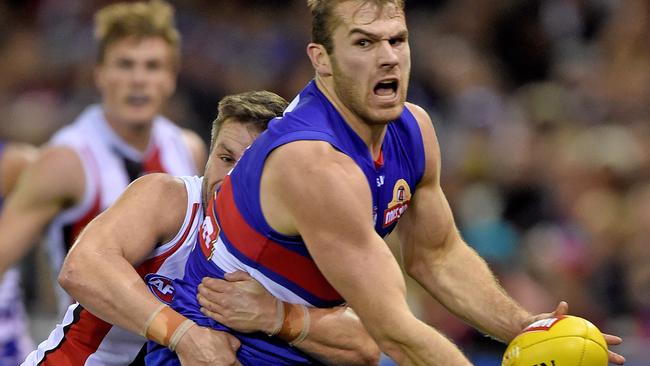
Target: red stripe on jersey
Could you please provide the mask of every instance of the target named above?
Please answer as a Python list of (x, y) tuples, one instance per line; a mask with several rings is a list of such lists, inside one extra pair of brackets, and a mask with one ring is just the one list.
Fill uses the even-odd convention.
[[(65, 243), (66, 247), (66, 253), (70, 249), (81, 232), (87, 225), (91, 221), (102, 212), (101, 199), (101, 174), (96, 160), (91, 150), (88, 146), (84, 146), (82, 150), (84, 155), (88, 158), (90, 173), (93, 176), (96, 183), (96, 192), (94, 201), (91, 207), (84, 216), (71, 225), (70, 234), (67, 238), (69, 242)], [(87, 187), (90, 182), (86, 182)]]
[(312, 259), (285, 248), (280, 244), (260, 234), (250, 227), (239, 211), (234, 201), (230, 176), (226, 176), (217, 198), (217, 211), (222, 230), (229, 241), (234, 247), (249, 259), (267, 268), (297, 285), (317, 297), (326, 301), (336, 301), (342, 298), (323, 276)]
[(73, 224), (71, 230), (69, 238), (70, 242), (66, 243), (67, 249), (68, 251), (72, 246), (81, 232), (87, 225), (91, 221), (102, 212), (101, 207), (101, 196), (98, 190), (95, 199), (91, 208), (83, 217)]
[(160, 255), (149, 259), (140, 264), (136, 269), (139, 275), (142, 277), (149, 273), (153, 273), (157, 272), (167, 258), (168, 258), (178, 250), (185, 241), (189, 235), (193, 226), (194, 220), (196, 219), (196, 215), (199, 208), (199, 203), (194, 203), (192, 207), (192, 218), (189, 224), (186, 228), (181, 237), (178, 241), (171, 249)]
[(144, 173), (164, 173), (168, 171), (163, 167), (159, 149), (155, 144), (150, 153), (146, 157), (143, 162), (143, 169)]
[(90, 313), (80, 305), (74, 311), (80, 310), (74, 321), (64, 332), (64, 337), (60, 345), (53, 350), (47, 351), (43, 360), (37, 365), (48, 366), (74, 366), (83, 365), (91, 354), (95, 353), (100, 344), (112, 326)]

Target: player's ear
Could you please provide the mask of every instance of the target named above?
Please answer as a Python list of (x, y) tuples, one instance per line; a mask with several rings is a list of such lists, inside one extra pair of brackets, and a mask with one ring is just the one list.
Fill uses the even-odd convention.
[(330, 57), (323, 45), (315, 43), (309, 43), (307, 47), (307, 53), (311, 61), (312, 65), (319, 76), (326, 77), (332, 75)]

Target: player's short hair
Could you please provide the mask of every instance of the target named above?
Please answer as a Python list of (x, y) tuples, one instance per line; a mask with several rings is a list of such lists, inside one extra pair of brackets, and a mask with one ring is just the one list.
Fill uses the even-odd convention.
[[(312, 15), (312, 42), (323, 45), (328, 53), (331, 54), (333, 50), (332, 34), (334, 30), (339, 24), (340, 20), (334, 15), (334, 8), (339, 4), (350, 0), (307, 0), (308, 7), (310, 8)], [(394, 4), (398, 9), (403, 11), (404, 7), (404, 0), (361, 0), (365, 3), (374, 3), (382, 7), (388, 4)]]
[(174, 53), (174, 65), (177, 69), (180, 65), (180, 57), (181, 37), (175, 25), (174, 8), (163, 0), (152, 0), (148, 2), (125, 2), (117, 3), (104, 7), (95, 13), (95, 37), (98, 42), (97, 62), (101, 64), (104, 60), (107, 49), (115, 42), (128, 37), (144, 38), (149, 37), (160, 37), (171, 46)]
[(214, 146), (214, 142), (225, 120), (232, 119), (251, 128), (256, 132), (260, 133), (267, 129), (269, 121), (274, 118), (281, 116), (288, 104), (285, 99), (274, 93), (266, 91), (251, 91), (238, 94), (229, 95), (220, 100), (218, 107), (218, 114), (212, 125), (211, 144), (210, 151)]

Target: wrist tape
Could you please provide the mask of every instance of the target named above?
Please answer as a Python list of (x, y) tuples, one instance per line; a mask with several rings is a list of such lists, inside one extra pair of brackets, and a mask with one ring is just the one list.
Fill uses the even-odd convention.
[(284, 319), (280, 330), (278, 336), (282, 339), (289, 342), (290, 345), (295, 346), (304, 340), (308, 334), (310, 326), (310, 315), (307, 307), (303, 305), (292, 304), (284, 303)]
[(180, 340), (185, 333), (195, 323), (176, 312), (167, 305), (160, 305), (149, 317), (145, 323), (140, 334), (148, 339), (156, 342), (161, 345), (168, 347), (174, 351)]
[(272, 331), (266, 334), (270, 337), (277, 335), (281, 330), (284, 322), (285, 317), (284, 308), (284, 302), (276, 298), (276, 319), (274, 327)]

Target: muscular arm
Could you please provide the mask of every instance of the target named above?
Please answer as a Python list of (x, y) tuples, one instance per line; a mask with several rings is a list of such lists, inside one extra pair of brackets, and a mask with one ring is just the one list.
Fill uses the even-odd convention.
[(45, 149), (39, 158), (24, 171), (12, 192), (7, 198), (0, 219), (0, 250), (3, 254), (0, 258), (0, 274), (16, 263), (31, 249), (52, 219), (67, 206), (75, 204), (83, 195), (85, 179), (81, 163), (77, 155), (70, 149), (59, 147), (52, 147)]
[(418, 107), (409, 104), (410, 108), (419, 120), (425, 146), (426, 162), (425, 175), (421, 181), (406, 213), (400, 220), (398, 230), (407, 272), (413, 277), (433, 296), (452, 312), (480, 330), (502, 341), (510, 341), (532, 317), (505, 293), (483, 259), (463, 241), (455, 225), (449, 205), (440, 186), (440, 156), (438, 144), (432, 124), (425, 112)]
[[(133, 266), (145, 259), (158, 243), (169, 241), (179, 230), (183, 222), (187, 200), (184, 184), (180, 179), (164, 174), (151, 174), (134, 181), (113, 205), (89, 224), (82, 233), (68, 255), (59, 276), (59, 284), (92, 313), (110, 323), (118, 325), (137, 334), (141, 333), (147, 320), (159, 307), (160, 303), (147, 288)], [(231, 349), (238, 343), (228, 335), (193, 325), (182, 338), (176, 349), (181, 359), (191, 365), (216, 364), (237, 364)]]
[(365, 176), (350, 158), (334, 150), (328, 143), (312, 141), (300, 141), (285, 145), (275, 150), (267, 160), (262, 177), (261, 195), (263, 212), (270, 225), (277, 231), (290, 235), (300, 234), (305, 241), (312, 257), (329, 282), (337, 289), (359, 316), (366, 328), (382, 350), (402, 365), (469, 365), (468, 361), (456, 347), (439, 333), (414, 317), (406, 304), (404, 280), (395, 259), (381, 238), (375, 233), (372, 222), (372, 206), (370, 192)]
[(118, 200), (108, 209), (92, 221), (81, 234), (67, 256), (59, 276), (59, 282), (70, 294), (92, 313), (105, 320), (136, 333), (140, 332), (146, 319), (159, 305), (133, 266), (144, 260), (157, 244), (173, 237), (183, 223), (187, 201), (186, 193), (183, 182), (176, 178), (163, 174), (151, 174), (140, 178), (130, 185)]
[[(183, 182), (168, 175), (152, 174), (141, 178), (134, 182), (114, 205), (90, 223), (79, 238), (65, 261), (59, 280), (64, 288), (92, 313), (107, 321), (136, 333), (140, 332), (150, 314), (158, 308), (159, 302), (155, 299), (133, 267), (144, 259), (155, 247), (156, 243), (165, 242), (175, 236), (183, 222), (187, 200)], [(376, 363), (378, 352), (363, 329), (353, 315), (340, 309), (313, 309), (312, 314), (314, 320), (309, 337), (299, 347), (307, 351), (314, 350), (330, 364), (344, 365)], [(260, 330), (264, 331), (267, 324), (273, 324), (276, 318), (275, 300), (260, 284), (249, 277), (247, 282), (220, 283), (219, 291), (212, 300), (237, 314), (245, 313), (254, 316), (241, 321), (248, 331)], [(349, 331), (338, 327), (352, 327)], [(221, 321), (229, 319), (215, 317)]]

